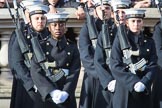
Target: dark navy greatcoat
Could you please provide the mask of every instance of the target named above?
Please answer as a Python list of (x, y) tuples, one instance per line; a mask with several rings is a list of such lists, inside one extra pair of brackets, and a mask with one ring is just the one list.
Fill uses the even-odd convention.
[[(131, 73), (127, 67), (127, 65), (123, 63), (123, 58), (122, 60), (123, 55), (120, 45), (118, 37), (115, 38), (114, 43), (112, 49), (110, 60), (110, 64), (113, 76), (117, 80), (116, 85), (115, 92), (113, 98), (113, 107), (116, 108), (151, 108), (151, 98), (150, 100), (151, 92), (151, 85), (155, 77), (157, 70), (157, 58), (155, 46), (154, 42), (151, 38), (144, 36), (141, 32), (141, 34), (137, 36), (132, 33), (133, 32), (128, 31), (128, 34), (127, 34), (131, 47), (132, 50), (135, 51), (139, 49), (139, 56), (132, 56), (132, 62), (135, 63), (139, 61), (139, 60), (143, 58), (146, 59), (147, 62), (146, 67), (144, 71), (137, 71), (136, 74)], [(145, 92), (139, 93), (138, 93), (134, 91), (134, 87), (135, 83), (139, 82), (139, 81), (143, 83), (146, 87), (146, 88)]]
[[(113, 76), (112, 75), (108, 65), (109, 65), (108, 62), (110, 58), (107, 58), (105, 50), (103, 44), (103, 40), (104, 42), (102, 35), (102, 34), (101, 32), (97, 42), (96, 48), (94, 61), (96, 70), (97, 70), (97, 74), (99, 77), (101, 84), (105, 90), (107, 90), (107, 86), (110, 81), (114, 80)], [(112, 47), (113, 41), (114, 41), (117, 30), (115, 24), (112, 24), (112, 22), (109, 22), (109, 27), (108, 27), (110, 32), (109, 35), (110, 43)], [(110, 49), (111, 51), (111, 48)]]
[[(35, 108), (40, 107), (38, 108), (43, 108), (43, 102), (40, 97), (40, 95), (37, 91), (37, 93), (35, 93), (33, 88), (34, 86), (34, 84), (30, 74), (30, 69), (24, 62), (25, 58), (20, 49), (20, 48), (17, 37), (15, 32), (13, 32), (11, 36), (11, 38), (9, 44), (9, 65), (14, 77), (13, 78), (13, 82), (11, 102), (10, 108), (27, 108), (32, 107), (30, 108)], [(33, 53), (32, 52), (30, 40), (31, 39), (28, 34), (28, 28), (23, 28), (22, 31), (24, 35), (26, 42), (27, 40), (27, 45), (31, 47), (29, 47), (29, 52)], [(47, 36), (49, 32), (47, 30), (43, 30), (41, 34), (45, 36)]]
[[(109, 56), (106, 55), (105, 49), (103, 45), (103, 40), (104, 42), (102, 35), (104, 34), (101, 32), (98, 38), (97, 42), (96, 49), (94, 57), (94, 62), (95, 68), (97, 72), (97, 76), (99, 77), (99, 80), (102, 86), (104, 93), (105, 91), (108, 95), (105, 96), (108, 106), (109, 107), (104, 107), (107, 108), (111, 108), (112, 106), (112, 98), (113, 94), (107, 90), (107, 86), (110, 81), (114, 80), (114, 79), (109, 68), (107, 61), (109, 61), (110, 57), (109, 59)], [(109, 40), (111, 46), (113, 42), (117, 31), (115, 24), (110, 20), (109, 22), (108, 20), (108, 24), (109, 34), (108, 32), (109, 38), (107, 37)], [(111, 50), (111, 49), (112, 48), (108, 49)]]
[(14, 66), (14, 61), (13, 61), (15, 56), (13, 52), (12, 54), (13, 44), (15, 42), (16, 36), (14, 31), (11, 35), (9, 42), (8, 54), (9, 66), (10, 69), (13, 75), (12, 89), (11, 96), (10, 108), (26, 108), (30, 107), (33, 108), (33, 104), (32, 106), (33, 103), (27, 92), (24, 87), (21, 80), (17, 78), (16, 72), (15, 72), (14, 68), (13, 64)]
[(153, 96), (154, 108), (162, 108), (162, 91), (161, 93), (162, 89), (162, 33), (161, 22), (158, 22), (154, 28), (153, 37), (153, 38), (155, 42), (156, 49), (158, 58), (159, 72), (158, 70), (157, 76), (155, 80), (155, 82), (153, 86)]
[[(65, 69), (69, 69), (69, 74), (66, 78), (65, 76), (61, 78), (61, 79), (54, 83), (50, 81), (50, 80), (47, 76), (46, 78), (45, 72), (37, 61), (34, 55), (33, 59), (32, 57), (31, 70), (31, 75), (35, 85), (37, 86), (39, 93), (40, 91), (41, 96), (44, 101), (48, 101), (52, 106), (49, 107), (53, 108), (76, 108), (75, 90), (76, 88), (77, 83), (80, 70), (80, 65), (81, 67), (79, 52), (76, 44), (72, 43), (67, 41), (65, 37), (63, 36), (60, 40), (56, 40), (50, 37), (45, 41), (41, 43), (41, 44), (44, 54), (46, 54), (47, 61), (50, 62), (56, 62), (56, 66), (54, 67), (57, 69), (61, 68)], [(58, 89), (64, 91), (65, 91), (69, 94), (69, 98), (62, 104), (60, 104), (56, 105), (52, 100), (50, 102), (49, 100), (51, 99), (50, 94), (53, 90)]]
[[(94, 60), (95, 49), (93, 48), (92, 43), (90, 39), (90, 33), (89, 35), (88, 30), (87, 23), (85, 23), (82, 28), (80, 32), (79, 39), (79, 47), (80, 55), (83, 66), (85, 70), (84, 71), (84, 75), (82, 87), (81, 92), (79, 107), (82, 108), (108, 108), (109, 106), (109, 101), (110, 101), (108, 92), (103, 89), (105, 88), (102, 87), (98, 77), (98, 73), (95, 69)], [(98, 33), (100, 33), (102, 24), (102, 21), (98, 19), (95, 23), (96, 27), (97, 27)]]

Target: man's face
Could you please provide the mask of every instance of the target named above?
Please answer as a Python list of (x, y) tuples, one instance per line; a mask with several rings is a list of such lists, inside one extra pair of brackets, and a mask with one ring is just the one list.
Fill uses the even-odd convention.
[(42, 31), (46, 26), (46, 21), (47, 21), (46, 17), (42, 14), (35, 14), (31, 16), (31, 21), (30, 21), (33, 28), (38, 32)]
[(56, 5), (59, 0), (48, 0), (49, 4), (53, 5), (54, 7)]
[[(105, 19), (109, 19), (111, 16), (111, 7), (108, 5), (104, 5), (102, 6), (97, 6), (95, 11), (96, 11), (97, 16), (102, 20)], [(103, 17), (103, 13), (104, 12), (104, 19)], [(102, 10), (103, 10), (103, 11), (102, 11)]]
[(143, 25), (143, 19), (141, 18), (129, 18), (127, 21), (127, 25), (128, 27), (133, 33), (138, 34), (139, 34), (142, 29)]
[(0, 8), (3, 8), (5, 4), (5, 0), (0, 0)]
[(50, 23), (48, 27), (50, 32), (51, 32), (53, 38), (58, 40), (59, 39), (64, 35), (66, 28), (66, 23), (64, 22), (52, 22), (54, 23)]
[[(126, 22), (126, 18), (125, 20), (126, 17), (124, 9), (117, 9), (117, 13), (119, 17), (119, 23), (121, 24), (125, 24)], [(114, 17), (116, 21), (116, 16), (114, 16)]]

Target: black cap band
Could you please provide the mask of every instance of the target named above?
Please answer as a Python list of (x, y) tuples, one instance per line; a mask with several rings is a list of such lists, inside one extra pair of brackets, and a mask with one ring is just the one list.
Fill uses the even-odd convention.
[(48, 23), (57, 22), (65, 22), (69, 19), (68, 18), (64, 19), (66, 18), (57, 18), (53, 19), (49, 19), (48, 22)]
[(144, 18), (145, 16), (145, 14), (129, 14), (131, 15), (126, 15), (126, 19), (133, 18)]

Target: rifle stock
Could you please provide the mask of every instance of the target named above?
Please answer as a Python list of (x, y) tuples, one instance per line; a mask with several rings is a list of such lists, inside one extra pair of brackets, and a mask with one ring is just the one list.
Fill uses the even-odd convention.
[(118, 34), (119, 32), (118, 36), (120, 43), (121, 48), (122, 50), (129, 49), (130, 49), (130, 45), (127, 37), (125, 25), (121, 24), (119, 24), (118, 29)]
[(103, 20), (102, 29), (102, 35), (103, 47), (105, 51), (106, 55), (106, 62), (108, 65), (110, 61), (109, 61), (111, 50), (111, 46), (112, 48), (111, 44), (111, 40), (109, 39), (111, 39), (109, 34), (110, 32), (108, 26), (108, 22), (107, 24), (108, 19), (105, 19), (105, 10), (102, 9), (104, 9), (103, 6), (103, 1), (101, 0), (102, 10), (102, 16)]
[(33, 50), (36, 57), (38, 63), (44, 62), (46, 59), (45, 55), (41, 47), (37, 37), (36, 36), (32, 36), (32, 37), (31, 41)]
[(114, 8), (115, 14), (118, 25), (117, 26), (118, 37), (120, 44), (122, 52), (123, 50), (123, 54), (124, 58), (123, 56), (123, 62), (127, 64), (129, 67), (129, 71), (130, 69), (131, 73), (136, 74), (133, 62), (132, 61), (132, 57), (131, 59), (132, 53), (131, 54), (132, 51), (130, 49), (131, 47), (127, 36), (126, 29), (125, 25), (120, 23), (120, 19), (117, 11), (115, 8), (114, 6)]
[[(159, 0), (155, 0), (155, 3), (160, 14), (160, 27), (162, 31), (162, 13), (161, 9), (159, 5)], [(161, 44), (162, 47), (162, 42)], [(162, 39), (160, 40), (162, 41)]]
[(159, 0), (155, 0), (155, 3), (160, 14), (160, 18), (161, 26), (160, 26), (162, 30), (162, 13), (161, 9), (159, 5)]
[(28, 52), (29, 50), (28, 44), (27, 43), (22, 33), (22, 30), (21, 30), (17, 28), (16, 28), (15, 32), (17, 37), (20, 48), (22, 53), (24, 54)]
[(97, 38), (98, 33), (97, 30), (95, 23), (94, 17), (89, 14), (87, 3), (85, 3), (85, 8), (87, 21), (88, 31), (90, 38), (90, 39), (92, 42), (93, 47), (96, 48)]
[[(25, 62), (28, 67), (30, 67), (30, 57), (28, 56), (29, 54), (28, 55), (29, 50), (30, 50), (26, 41), (25, 37), (22, 32), (23, 28), (22, 30), (23, 27), (21, 25), (19, 20), (20, 20), (19, 16), (18, 7), (16, 1), (16, 0), (13, 1), (15, 10), (16, 12), (16, 14), (15, 16), (12, 14), (10, 7), (7, 0), (6, 0), (6, 4), (9, 11), (11, 17), (13, 21), (13, 23), (14, 23), (16, 28), (15, 31), (17, 38), (20, 49), (25, 58)], [(16, 16), (16, 18), (14, 17)]]
[[(30, 27), (29, 29), (31, 33), (30, 34), (32, 37), (31, 42), (33, 50), (34, 53), (37, 61), (37, 63), (39, 63), (42, 68), (45, 72), (45, 75), (53, 82), (55, 82), (57, 81), (53, 74), (52, 73), (49, 69), (48, 63), (45, 55), (39, 41), (37, 36), (33, 36), (32, 32), (33, 34), (33, 32)], [(55, 85), (56, 87), (57, 85), (55, 83), (54, 83)], [(57, 65), (55, 63), (52, 64)]]
[(103, 47), (105, 51), (106, 55), (106, 61), (108, 65), (109, 63), (109, 59), (111, 51), (111, 46), (112, 48), (111, 43), (109, 32), (110, 32), (108, 28), (108, 25), (105, 20), (104, 23), (102, 25), (102, 35)]

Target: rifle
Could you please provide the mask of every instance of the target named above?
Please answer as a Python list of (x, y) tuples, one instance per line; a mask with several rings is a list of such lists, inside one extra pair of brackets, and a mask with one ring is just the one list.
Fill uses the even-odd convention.
[[(29, 52), (30, 50), (28, 46), (28, 43), (27, 43), (25, 38), (22, 32), (20, 21), (20, 17), (17, 4), (16, 0), (13, 0), (14, 10), (15, 8), (16, 14), (15, 16), (14, 16), (11, 11), (11, 9), (7, 0), (6, 0), (6, 4), (8, 8), (9, 12), (14, 24), (15, 24), (16, 29), (15, 30), (16, 35), (18, 40), (18, 43), (20, 47), (20, 49), (25, 58), (25, 62), (28, 67), (30, 67), (30, 53)], [(16, 19), (15, 17), (16, 15)]]
[(123, 62), (127, 64), (129, 67), (129, 71), (130, 69), (131, 73), (136, 74), (137, 69), (138, 70), (142, 70), (140, 69), (144, 70), (146, 68), (142, 68), (146, 66), (146, 61), (143, 57), (141, 60), (134, 64), (133, 63), (131, 56), (133, 55), (134, 56), (139, 56), (139, 50), (135, 51), (133, 51), (131, 50), (131, 46), (127, 37), (126, 29), (124, 24), (120, 24), (120, 21), (118, 13), (114, 7), (114, 12), (116, 16), (116, 19), (119, 25), (117, 26), (118, 30), (118, 36), (121, 48), (121, 49), (123, 52), (124, 57), (123, 58)]
[(55, 83), (57, 81), (65, 74), (63, 70), (60, 70), (59, 74), (55, 75), (53, 74), (49, 67), (56, 67), (56, 62), (48, 63), (46, 56), (44, 53), (42, 48), (38, 39), (38, 36), (34, 36), (33, 34), (34, 32), (30, 27), (29, 29), (31, 38), (31, 42), (33, 50), (33, 52), (35, 55), (37, 63), (39, 63), (40, 67), (41, 66), (45, 73), (46, 77), (47, 77), (57, 86)]
[(42, 48), (38, 39), (38, 36), (34, 36), (33, 34), (34, 32), (30, 27), (29, 29), (31, 38), (31, 42), (33, 50), (34, 53), (37, 61), (38, 64), (39, 62), (39, 64), (45, 72), (46, 77), (48, 77), (55, 85), (56, 86), (57, 86), (55, 82), (62, 78), (63, 76), (67, 76), (68, 74), (67, 69), (65, 69), (59, 68), (59, 69), (55, 71), (50, 69), (51, 68), (55, 68), (57, 67), (56, 64), (57, 66), (56, 62), (48, 62), (45, 54), (44, 53), (43, 49)]
[(160, 17), (161, 26), (160, 26), (162, 30), (162, 13), (161, 9), (159, 5), (159, 0), (155, 0), (155, 3), (160, 14), (161, 19)]
[[(16, 1), (17, 0), (12, 1), (14, 2), (14, 7), (16, 11), (16, 19), (14, 16), (11, 11), (10, 6), (9, 7), (8, 0), (6, 3), (9, 10), (11, 16), (16, 27), (16, 28), (15, 32), (17, 37), (20, 48), (21, 51), (25, 58), (27, 66), (30, 67), (30, 59), (29, 54), (28, 54), (30, 50), (26, 41), (23, 35), (20, 27), (22, 26), (20, 26), (19, 17), (18, 7)], [(32, 44), (33, 51), (36, 56), (36, 58), (38, 62), (46, 73), (46, 76), (49, 78), (50, 77), (50, 80), (55, 81), (56, 81), (56, 79), (51, 77), (49, 76), (52, 74), (50, 70), (49, 72), (48, 66), (50, 65), (46, 62), (45, 61), (46, 59), (45, 54), (44, 54), (39, 42), (36, 36), (33, 36), (32, 33), (33, 33), (31, 29), (29, 28), (30, 35), (32, 36), (31, 42)], [(53, 65), (52, 63), (51, 65)]]
[[(155, 4), (157, 5), (157, 8), (160, 14), (160, 27), (162, 31), (162, 13), (161, 9), (159, 5), (159, 3), (160, 5), (159, 0), (155, 0)], [(162, 48), (162, 43), (161, 46)], [(162, 39), (161, 40), (162, 42)]]
[[(107, 19), (105, 19), (105, 16), (103, 8), (102, 9), (102, 16), (103, 20), (102, 29), (102, 35), (103, 47), (105, 51), (106, 55), (106, 63), (109, 64), (109, 60), (111, 51), (112, 44), (111, 46), (111, 42), (110, 38), (111, 40), (109, 33), (110, 33), (107, 22)], [(103, 1), (101, 1), (102, 7), (103, 5)]]
[(97, 29), (95, 23), (94, 19), (95, 21), (94, 17), (89, 14), (87, 2), (85, 4), (85, 8), (87, 21), (88, 31), (90, 38), (90, 39), (92, 43), (93, 48), (95, 49), (96, 47), (97, 39), (98, 35), (97, 37), (98, 34)]

